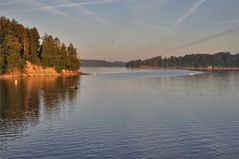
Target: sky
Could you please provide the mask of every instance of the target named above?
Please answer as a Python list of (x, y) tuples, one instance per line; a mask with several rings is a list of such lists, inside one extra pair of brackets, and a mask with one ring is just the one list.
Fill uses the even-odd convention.
[(46, 33), (58, 38), (67, 44), (72, 43), (77, 48), (80, 58), (85, 59), (100, 59), (114, 61), (125, 61), (149, 58), (156, 56), (168, 57), (171, 56), (179, 56), (192, 53), (214, 53), (224, 51), (234, 53), (239, 53), (239, 0), (0, 0), (0, 16), (4, 16), (11, 19), (14, 18), (20, 23), (28, 27), (36, 27), (42, 36)]

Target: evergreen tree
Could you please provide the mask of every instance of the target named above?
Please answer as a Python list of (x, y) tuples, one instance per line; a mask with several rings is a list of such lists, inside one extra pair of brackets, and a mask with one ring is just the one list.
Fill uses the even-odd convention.
[(23, 69), (24, 65), (24, 61), (19, 53), (21, 49), (21, 44), (19, 43), (17, 38), (12, 35), (7, 35), (4, 40), (3, 47), (3, 55), (4, 53), (3, 59), (8, 61), (2, 63), (7, 63), (7, 69), (10, 71), (19, 70)]
[(139, 60), (131, 61), (127, 63), (127, 67), (135, 68), (144, 67), (153, 67), (172, 68), (180, 68), (185, 67), (198, 68), (202, 68), (202, 67), (206, 68), (211, 66), (214, 67), (238, 67), (239, 63), (239, 54), (237, 54), (233, 55), (227, 52), (219, 52), (221, 53), (211, 54), (213, 55), (207, 54), (191, 54), (183, 56), (177, 57), (172, 56), (168, 59), (167, 57), (162, 59), (160, 56), (158, 57), (153, 58), (144, 60), (143, 61)]
[(38, 52), (37, 50), (38, 50), (40, 46), (40, 41), (39, 43), (40, 36), (36, 28), (35, 27), (31, 29), (30, 30), (30, 55), (29, 60), (34, 63), (39, 64)]
[(45, 36), (43, 38), (42, 48), (41, 59), (42, 59), (41, 61), (43, 65), (43, 66), (47, 67), (51, 66), (49, 67), (53, 67), (54, 65), (54, 40), (52, 36), (50, 35), (45, 34)]
[(23, 25), (18, 23), (15, 19), (11, 20), (4, 17), (0, 17), (0, 73), (4, 73), (10, 71), (19, 70), (23, 68), (26, 60), (27, 60), (38, 65), (41, 65), (45, 67), (54, 67), (59, 73), (63, 69), (75, 70), (79, 69), (79, 60), (77, 57), (77, 51), (71, 43), (67, 48), (63, 42), (62, 44), (58, 38), (54, 38), (50, 35), (46, 34), (42, 38), (42, 44), (40, 44), (40, 36), (38, 31), (35, 27), (31, 28), (24, 27)]
[(30, 50), (30, 41), (28, 35), (28, 30), (25, 30), (23, 33), (23, 55), (22, 55), (25, 60), (27, 60), (29, 56)]

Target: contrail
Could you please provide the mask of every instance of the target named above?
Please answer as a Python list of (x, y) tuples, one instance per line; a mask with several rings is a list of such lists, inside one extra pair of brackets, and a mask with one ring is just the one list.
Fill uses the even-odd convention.
[[(87, 9), (82, 7), (84, 5), (101, 4), (117, 1), (119, 0), (97, 0), (99, 1), (82, 2), (78, 3), (74, 3), (67, 1), (67, 3), (58, 5), (47, 6), (32, 8), (27, 9), (23, 9), (13, 10), (11, 11), (9, 10), (5, 12), (24, 12), (28, 11), (43, 10), (48, 10), (60, 15), (66, 16), (73, 20), (80, 21), (69, 14), (63, 11), (57, 9), (59, 8), (72, 7), (76, 7), (81, 10), (84, 14), (95, 18), (97, 20), (105, 23), (109, 23), (108, 21), (103, 18), (99, 16)], [(40, 4), (42, 5), (43, 3), (38, 1), (34, 1), (32, 2)]]
[(191, 42), (187, 44), (185, 44), (181, 46), (179, 46), (175, 48), (165, 51), (164, 53), (172, 52), (178, 50), (185, 49), (185, 48), (193, 46), (203, 42), (211, 40), (225, 35), (228, 34), (236, 32), (239, 32), (239, 28), (238, 27), (236, 28), (232, 28), (234, 29), (227, 30), (223, 32), (218, 33), (204, 38)]
[[(23, 2), (27, 3), (26, 2), (29, 4), (31, 3), (40, 7), (26, 9), (22, 9), (8, 10), (10, 9), (6, 10), (3, 10), (3, 12), (22, 12), (36, 10), (40, 10), (40, 8), (43, 8), (47, 6), (43, 3), (39, 1), (35, 0), (34, 1), (28, 0), (21, 0), (23, 1), (19, 1), (19, 3), (25, 3)], [(60, 15), (64, 16), (68, 16), (69, 14), (59, 10), (53, 9), (48, 11), (50, 11), (50, 12)], [(8, 5), (12, 5), (16, 3), (12, 2), (10, 3), (9, 1)]]
[(0, 3), (0, 6), (4, 6), (11, 5), (19, 3), (22, 3), (28, 0), (22, 0), (20, 1), (10, 2), (4, 3)]
[(182, 23), (186, 18), (194, 13), (200, 5), (201, 5), (207, 0), (201, 0), (193, 6), (182, 16), (177, 20), (176, 25), (178, 25)]
[(83, 5), (95, 4), (106, 3), (116, 1), (114, 0), (101, 0), (97, 1), (85, 2), (75, 3), (71, 3), (58, 5), (48, 6), (42, 8), (38, 8), (41, 10), (48, 9), (56, 8), (69, 7), (77, 7)]
[(73, 7), (76, 7), (84, 5), (99, 4), (103, 3), (107, 3), (117, 1), (115, 0), (101, 0), (97, 1), (85, 2), (65, 4), (57, 5), (47, 6), (34, 8), (24, 9), (14, 10), (11, 12), (23, 12), (27, 11), (42, 10), (47, 10), (57, 8)]
[[(105, 23), (110, 23), (108, 21), (95, 13), (91, 11), (80, 5), (76, 6), (76, 8), (81, 12), (87, 16), (91, 17), (98, 21)], [(75, 4), (69, 0), (61, 0), (67, 4)]]
[[(78, 18), (76, 18), (72, 16), (68, 13), (64, 11), (54, 8), (47, 10), (46, 11), (59, 15), (64, 16), (72, 20), (72, 21), (79, 22), (81, 23), (82, 21)], [(42, 7), (46, 7), (46, 4), (42, 2), (34, 0), (35, 1), (27, 0), (28, 1), (33, 3), (34, 4), (39, 6), (39, 8)]]
[(148, 24), (143, 24), (143, 26), (154, 29), (165, 31), (169, 32), (170, 30), (170, 29), (159, 26), (152, 25)]

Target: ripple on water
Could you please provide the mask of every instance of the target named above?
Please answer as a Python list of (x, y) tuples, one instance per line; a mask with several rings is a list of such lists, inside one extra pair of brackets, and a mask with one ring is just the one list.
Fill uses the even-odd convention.
[[(11, 81), (0, 81), (0, 97), (4, 103), (4, 107), (0, 107), (0, 152), (0, 158), (101, 158), (180, 158), (184, 159), (195, 158), (239, 158), (239, 144), (238, 93), (238, 75), (225, 74), (223, 75), (212, 72), (192, 76), (188, 76), (188, 71), (163, 70), (150, 70), (127, 72), (121, 69), (119, 73), (100, 73), (94, 76), (86, 76), (76, 79), (61, 79), (41, 80), (35, 82), (24, 80), (18, 83), (18, 90), (11, 86)], [(76, 84), (81, 85), (80, 89), (74, 91), (68, 87)], [(7, 95), (6, 91), (12, 91), (13, 96)]]

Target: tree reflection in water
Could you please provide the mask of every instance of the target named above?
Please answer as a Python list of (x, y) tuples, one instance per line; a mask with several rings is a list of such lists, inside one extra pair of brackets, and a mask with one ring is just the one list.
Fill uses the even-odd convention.
[(34, 78), (29, 78), (17, 79), (17, 83), (15, 79), (4, 79), (0, 80), (0, 143), (2, 143), (0, 147), (3, 146), (6, 140), (13, 140), (17, 138), (21, 135), (24, 130), (28, 129), (29, 125), (31, 126), (36, 126), (39, 120), (41, 114), (39, 110), (43, 109), (48, 113), (53, 109), (58, 109), (57, 107), (61, 106), (66, 101), (73, 102), (77, 94), (77, 91), (69, 87), (80, 84), (80, 79), (77, 75), (76, 77), (56, 77)]

